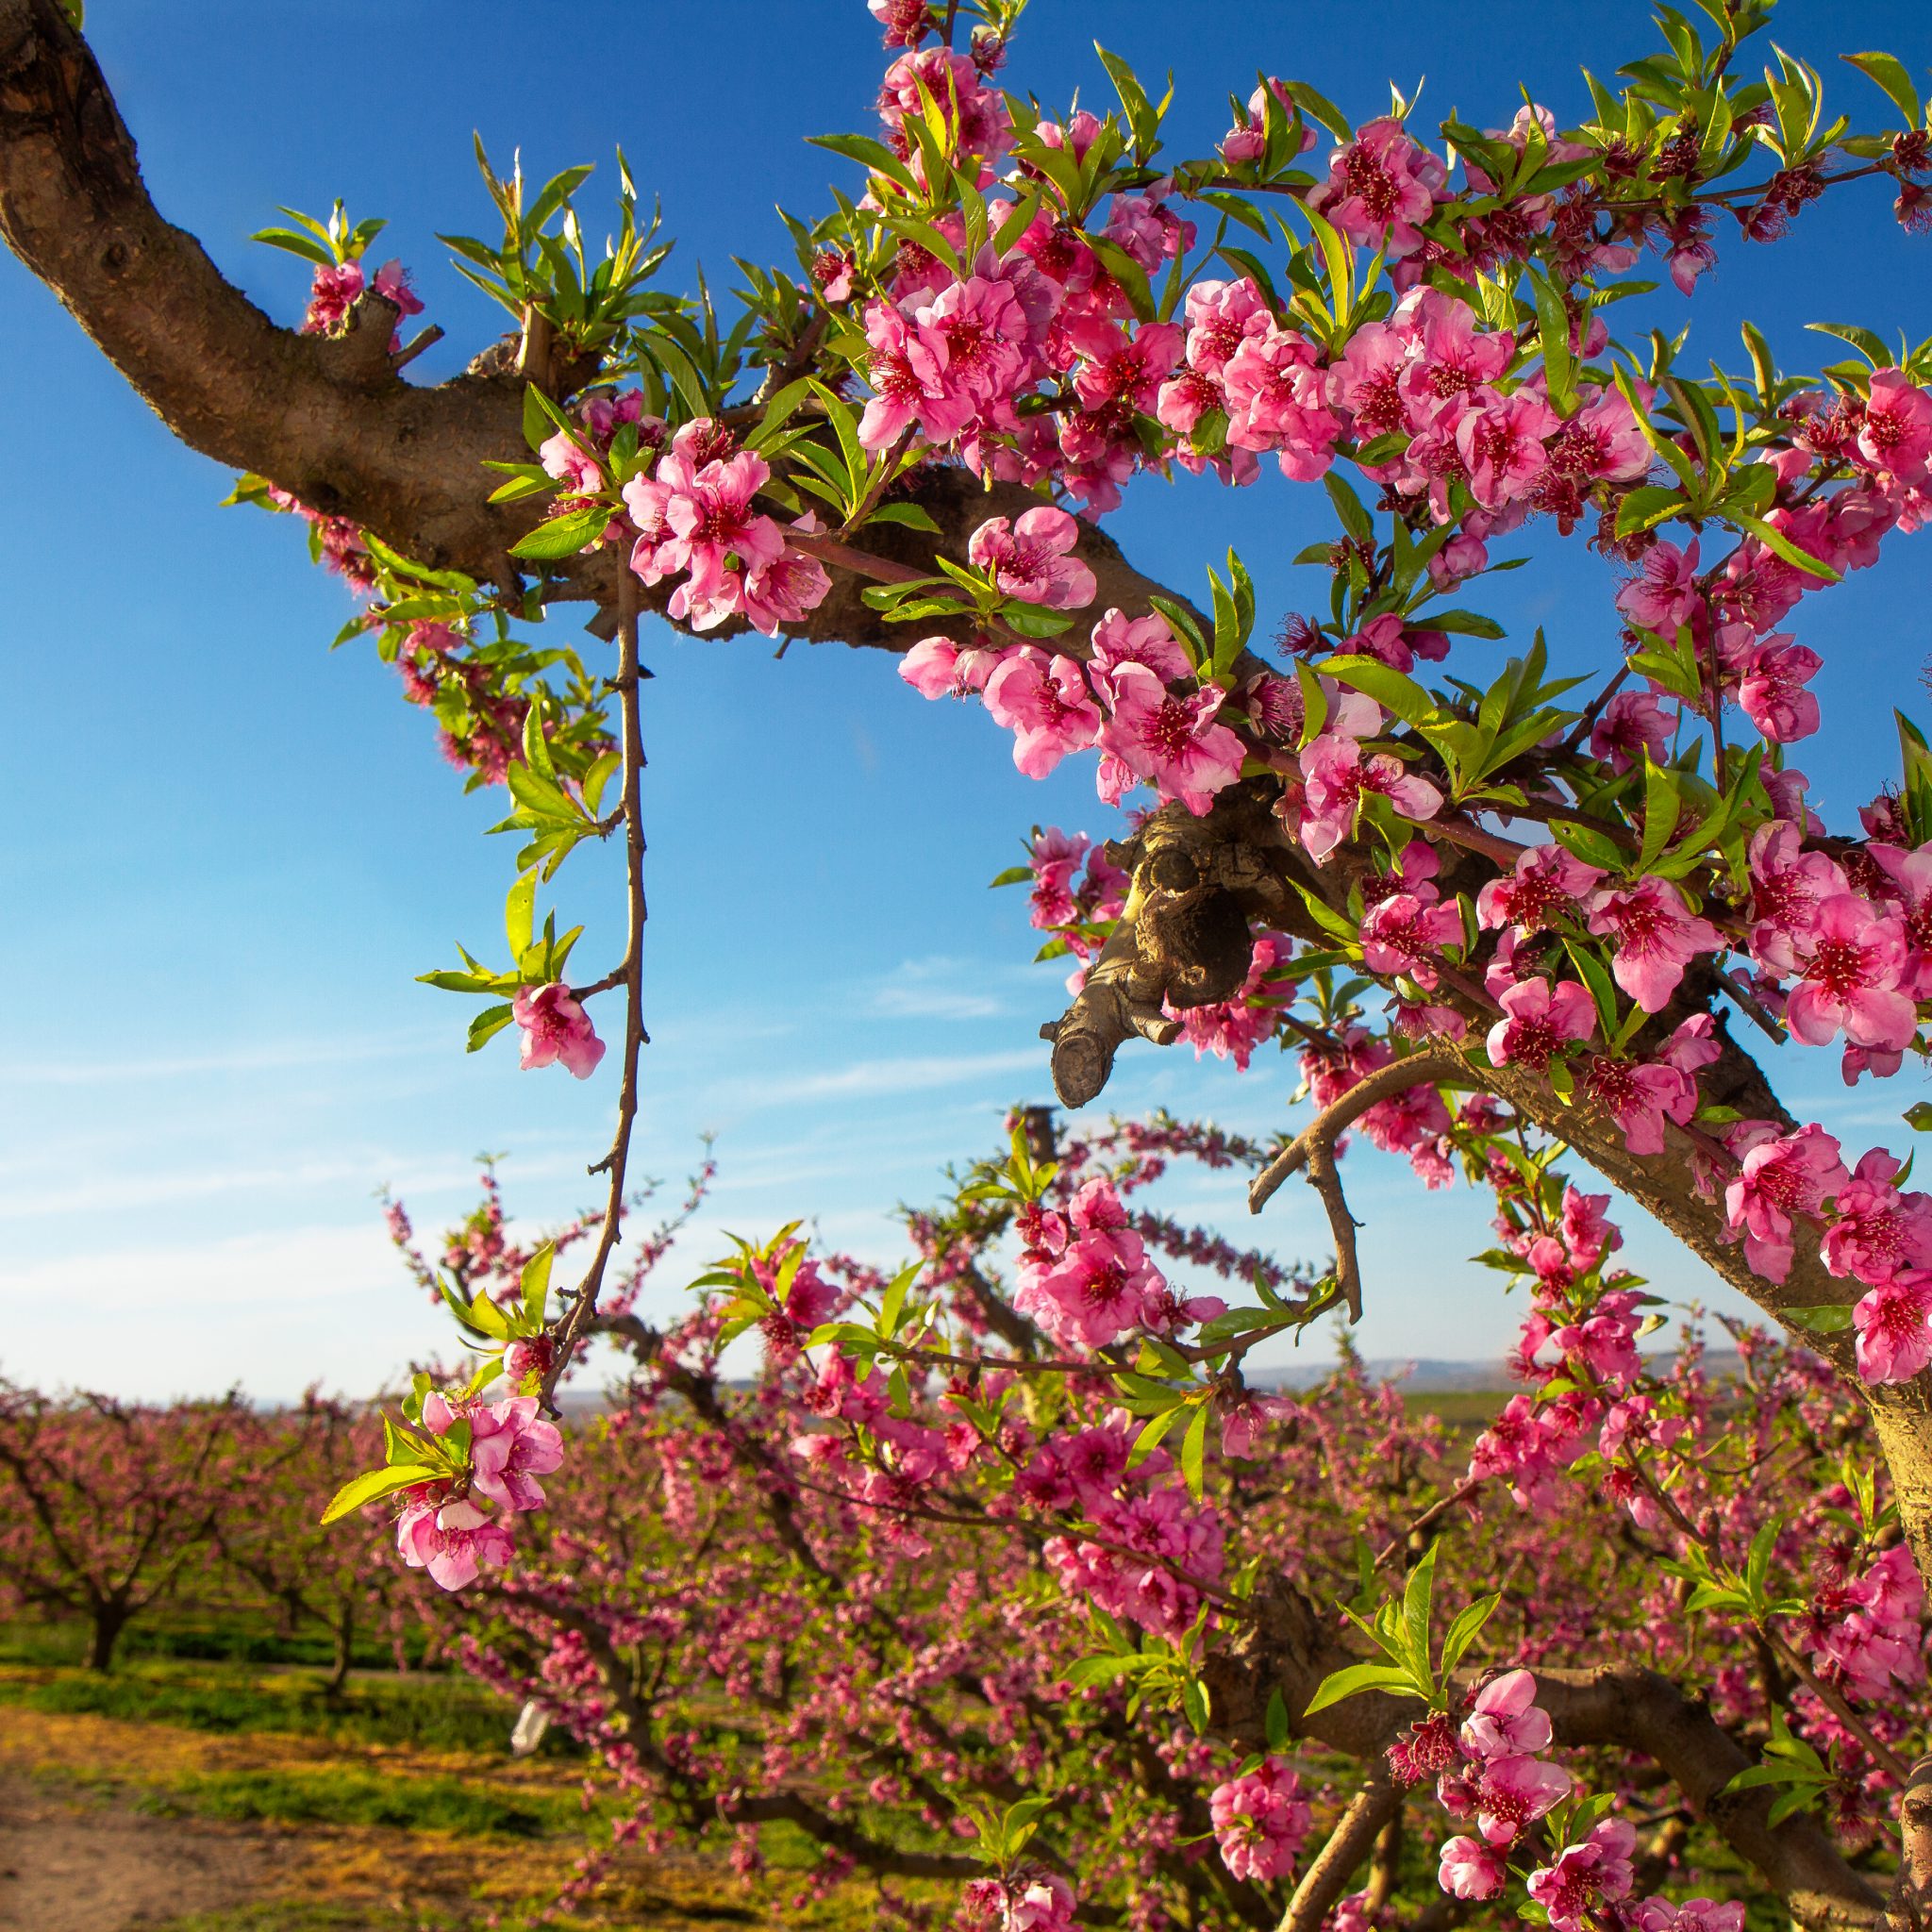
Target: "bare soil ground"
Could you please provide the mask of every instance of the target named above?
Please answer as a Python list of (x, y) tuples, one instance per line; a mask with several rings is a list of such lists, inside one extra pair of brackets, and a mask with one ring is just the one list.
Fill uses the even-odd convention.
[(126, 1932), (260, 1898), (272, 1888), (272, 1874), (289, 1851), (283, 1835), (268, 1829), (142, 1814), (126, 1804), (104, 1803), (76, 1789), (62, 1790), (18, 1775), (0, 1774), (0, 1926), (20, 1932)]

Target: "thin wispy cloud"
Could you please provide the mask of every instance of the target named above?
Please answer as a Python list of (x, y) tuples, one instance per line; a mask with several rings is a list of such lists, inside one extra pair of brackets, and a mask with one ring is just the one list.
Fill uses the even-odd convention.
[(896, 1057), (861, 1060), (836, 1070), (758, 1083), (754, 1088), (733, 1083), (735, 1098), (771, 1105), (840, 1097), (874, 1097), (933, 1091), (1025, 1069), (1037, 1072), (1042, 1063), (1041, 1050), (1033, 1047), (1023, 1050), (971, 1056)]
[(970, 962), (945, 957), (906, 960), (872, 991), (869, 1011), (876, 1017), (961, 1022), (997, 1017), (1008, 1010), (1006, 1002), (986, 989), (986, 969), (977, 969)]
[(201, 1074), (286, 1072), (296, 1068), (383, 1059), (446, 1050), (448, 1041), (442, 1033), (423, 1029), (385, 1036), (304, 1041), (267, 1041), (217, 1053), (110, 1059), (98, 1061), (0, 1062), (0, 1084), (67, 1086), (144, 1082)]

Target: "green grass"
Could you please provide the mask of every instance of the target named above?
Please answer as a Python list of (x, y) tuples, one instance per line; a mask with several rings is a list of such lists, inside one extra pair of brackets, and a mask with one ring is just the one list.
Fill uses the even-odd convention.
[(420, 1907), (406, 1911), (375, 1910), (364, 1905), (334, 1905), (295, 1900), (278, 1900), (267, 1903), (197, 1913), (170, 1921), (155, 1928), (155, 1932), (437, 1932), (453, 1931), (463, 1923), (439, 1911), (427, 1914)]
[(298, 1674), (262, 1679), (191, 1666), (138, 1661), (112, 1674), (63, 1674), (42, 1682), (0, 1679), (0, 1705), (11, 1704), (48, 1713), (96, 1715), (125, 1722), (165, 1724), (207, 1733), (294, 1732), (345, 1743), (408, 1745), (427, 1749), (502, 1753), (516, 1713), (505, 1702), (461, 1679), (354, 1680), (335, 1701), (325, 1698), (320, 1681)]
[[(145, 1658), (288, 1665), (328, 1669), (334, 1656), (328, 1638), (307, 1627), (292, 1634), (280, 1631), (267, 1615), (220, 1611), (171, 1604), (161, 1606), (128, 1625), (115, 1650), (116, 1664)], [(87, 1657), (88, 1632), (82, 1622), (68, 1620), (53, 1623), (0, 1624), (0, 1661), (42, 1665), (80, 1665)], [(391, 1643), (372, 1638), (359, 1639), (353, 1647), (353, 1663), (360, 1669), (393, 1670), (396, 1656)], [(428, 1633), (411, 1630), (404, 1637), (404, 1659), (411, 1668), (420, 1667)]]
[(383, 1775), (343, 1768), (208, 1773), (180, 1777), (142, 1797), (141, 1808), (166, 1813), (187, 1812), (230, 1822), (365, 1826), (447, 1831), (468, 1837), (482, 1835), (533, 1839), (575, 1823), (582, 1815), (575, 1799), (536, 1792), (502, 1793), (458, 1778)]

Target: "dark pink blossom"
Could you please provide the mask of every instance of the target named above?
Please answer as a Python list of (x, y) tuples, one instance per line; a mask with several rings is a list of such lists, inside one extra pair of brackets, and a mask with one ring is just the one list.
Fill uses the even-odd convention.
[(1380, 251), (1391, 260), (1401, 261), (1424, 247), (1421, 226), (1429, 220), (1447, 175), (1441, 161), (1408, 137), (1399, 121), (1386, 117), (1363, 125), (1353, 141), (1331, 154), (1328, 177), (1308, 193), (1307, 202), (1351, 240)]
[(1854, 1307), (1855, 1353), (1859, 1374), (1869, 1383), (1887, 1383), (1909, 1380), (1932, 1362), (1932, 1271), (1914, 1266), (1890, 1276), (1860, 1298)]
[(1612, 772), (1622, 774), (1640, 762), (1646, 753), (1654, 763), (1664, 763), (1677, 721), (1675, 713), (1664, 706), (1653, 692), (1625, 692), (1613, 696), (1592, 728), (1590, 741), (1591, 756), (1607, 763)]
[(1485, 928), (1506, 927), (1526, 937), (1578, 910), (1582, 900), (1605, 875), (1554, 843), (1527, 848), (1517, 858), (1513, 873), (1487, 882), (1476, 897), (1477, 923)]
[(1634, 1826), (1624, 1819), (1607, 1819), (1597, 1824), (1583, 1842), (1565, 1846), (1549, 1867), (1534, 1872), (1526, 1881), (1530, 1896), (1542, 1906), (1553, 1932), (1578, 1932), (1600, 1922), (1602, 1905), (1627, 1897), (1633, 1882), (1631, 1857), (1637, 1840)]
[(1210, 1817), (1224, 1861), (1235, 1878), (1264, 1882), (1280, 1877), (1291, 1870), (1312, 1822), (1310, 1807), (1302, 1793), (1299, 1775), (1279, 1757), (1269, 1756), (1253, 1771), (1217, 1786), (1208, 1798)]
[(1784, 633), (1766, 638), (1746, 658), (1739, 687), (1739, 703), (1761, 734), (1772, 742), (1789, 743), (1811, 735), (1819, 729), (1820, 714), (1817, 697), (1805, 687), (1823, 665), (1816, 653), (1795, 644)]
[(1787, 1005), (1787, 1023), (1793, 1037), (1814, 1046), (1827, 1043), (1840, 1029), (1853, 1045), (1890, 1051), (1902, 1051), (1914, 1038), (1918, 1017), (1913, 1000), (1898, 989), (1906, 961), (1903, 927), (1895, 918), (1879, 914), (1869, 902), (1848, 891), (1827, 898), (1819, 906), (1807, 941), (1800, 983)]
[(1674, 640), (1680, 625), (1690, 623), (1703, 606), (1697, 584), (1699, 544), (1695, 540), (1684, 550), (1666, 541), (1658, 541), (1644, 554), (1639, 576), (1618, 592), (1617, 607), (1637, 625)]
[(1865, 1154), (1837, 1195), (1833, 1220), (1824, 1236), (1822, 1252), (1827, 1269), (1837, 1276), (1854, 1276), (1871, 1286), (1886, 1282), (1903, 1269), (1932, 1269), (1932, 1198), (1921, 1192), (1902, 1193), (1893, 1183), (1902, 1166), (1886, 1149), (1874, 1148)]
[(1875, 468), (1910, 479), (1924, 478), (1932, 454), (1932, 398), (1896, 368), (1874, 371), (1857, 440), (1857, 452)]
[(507, 1509), (520, 1511), (541, 1507), (546, 1498), (537, 1477), (559, 1468), (563, 1459), (562, 1438), (556, 1425), (540, 1417), (538, 1399), (534, 1395), (514, 1397), (477, 1410), (473, 1417), (473, 1490)]
[(1480, 1834), (1490, 1845), (1501, 1847), (1510, 1845), (1524, 1827), (1543, 1816), (1572, 1791), (1573, 1780), (1564, 1770), (1528, 1755), (1509, 1755), (1488, 1760), (1477, 1781), (1474, 1795)]
[(1785, 1137), (1754, 1128), (1738, 1174), (1727, 1186), (1725, 1199), (1729, 1226), (1743, 1230), (1745, 1258), (1755, 1273), (1773, 1282), (1784, 1281), (1792, 1258), (1792, 1216), (1816, 1216), (1826, 1198), (1836, 1193), (1849, 1178), (1840, 1158), (1840, 1143), (1814, 1122)]

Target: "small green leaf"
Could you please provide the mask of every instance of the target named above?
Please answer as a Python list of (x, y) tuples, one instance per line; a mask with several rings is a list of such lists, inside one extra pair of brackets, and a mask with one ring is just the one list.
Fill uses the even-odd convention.
[(1918, 131), (1922, 125), (1922, 110), (1917, 91), (1905, 65), (1893, 56), (1883, 52), (1843, 54), (1840, 58), (1857, 68), (1880, 87), (1903, 114), (1907, 131)]
[(326, 1526), (368, 1503), (420, 1483), (436, 1480), (442, 1473), (435, 1468), (422, 1465), (402, 1464), (366, 1473), (353, 1479), (337, 1491), (320, 1520)]
[(520, 1285), (524, 1319), (533, 1329), (541, 1327), (555, 1253), (555, 1241), (545, 1241), (529, 1258), (521, 1273)]
[(1783, 1320), (1818, 1334), (1829, 1334), (1840, 1332), (1850, 1327), (1854, 1319), (1854, 1305), (1820, 1305), (1790, 1307), (1780, 1310)]
[(1411, 1696), (1416, 1694), (1407, 1671), (1389, 1665), (1357, 1664), (1332, 1674), (1323, 1680), (1304, 1711), (1304, 1718), (1351, 1697), (1370, 1690), (1382, 1690)]
[(1183, 1441), (1180, 1461), (1183, 1474), (1191, 1497), (1198, 1503), (1203, 1497), (1205, 1468), (1205, 1444), (1209, 1405), (1204, 1401), (1197, 1405)]
[(475, 1016), (468, 1030), (466, 1052), (475, 1052), (511, 1023), (514, 1009), (509, 1002), (489, 1006)]
[(593, 540), (602, 535), (611, 520), (612, 510), (601, 504), (594, 505), (548, 519), (526, 533), (510, 547), (512, 557), (544, 560), (559, 559), (581, 553)]

